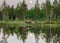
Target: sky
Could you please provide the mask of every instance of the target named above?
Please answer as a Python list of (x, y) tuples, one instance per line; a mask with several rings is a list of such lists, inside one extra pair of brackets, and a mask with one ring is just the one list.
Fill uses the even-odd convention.
[[(6, 0), (6, 3), (11, 6), (14, 5), (15, 8), (18, 2), (19, 3), (23, 1), (24, 0)], [(25, 0), (26, 3), (29, 9), (33, 7), (34, 7), (36, 0)], [(41, 6), (42, 3), (45, 3), (45, 0), (39, 0), (39, 5)], [(4, 0), (0, 0), (0, 6), (1, 6)], [(51, 0), (51, 4), (53, 1), (54, 0)]]

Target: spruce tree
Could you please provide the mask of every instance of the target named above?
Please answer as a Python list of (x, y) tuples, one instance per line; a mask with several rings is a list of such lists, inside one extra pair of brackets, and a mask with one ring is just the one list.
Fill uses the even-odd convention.
[(45, 8), (46, 12), (46, 21), (50, 21), (49, 20), (51, 9), (51, 5), (50, 0), (46, 0)]
[(27, 6), (25, 2), (25, 0), (23, 0), (22, 4), (21, 5), (21, 11), (22, 19), (26, 20), (27, 18), (27, 13), (28, 11)]
[(57, 18), (57, 11), (58, 5), (57, 0), (54, 0), (53, 5), (53, 7), (54, 19), (52, 20), (56, 20)]
[(38, 0), (36, 0), (35, 6), (34, 10), (35, 8), (35, 20), (38, 20), (38, 18), (40, 10)]
[(4, 1), (2, 6), (2, 10), (3, 20), (8, 20), (8, 7), (5, 0)]

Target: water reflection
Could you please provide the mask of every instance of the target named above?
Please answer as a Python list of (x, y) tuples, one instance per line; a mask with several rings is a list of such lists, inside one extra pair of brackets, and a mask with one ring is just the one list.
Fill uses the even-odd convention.
[[(45, 39), (45, 43), (57, 43), (57, 42), (60, 43), (60, 26), (52, 26), (52, 25), (46, 26), (46, 25), (37, 25), (35, 24), (33, 26), (30, 27), (30, 26), (26, 26), (26, 27), (11, 27), (7, 25), (0, 25), (0, 32), (2, 32), (3, 33), (3, 37), (2, 38), (4, 39), (1, 41), (0, 42), (3, 42), (3, 43), (8, 43), (7, 40), (10, 37), (10, 35), (14, 36), (14, 33), (16, 35), (18, 40), (22, 40), (23, 43), (28, 43), (28, 42), (26, 42), (27, 39), (30, 42), (34, 38), (35, 42), (32, 43), (42, 43), (40, 42), (41, 39), (43, 40)], [(30, 37), (31, 36), (31, 39), (29, 40)], [(27, 27), (29, 27), (28, 29)], [(29, 36), (29, 39), (28, 36)], [(2, 30), (4, 30), (2, 31)], [(29, 35), (31, 35), (29, 36)], [(40, 39), (40, 38), (42, 38)], [(43, 42), (43, 41), (42, 42)]]

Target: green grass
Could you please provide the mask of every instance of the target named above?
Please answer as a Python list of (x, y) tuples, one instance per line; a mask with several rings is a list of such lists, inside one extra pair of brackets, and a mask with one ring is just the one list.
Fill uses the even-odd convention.
[(23, 26), (32, 25), (30, 26), (37, 25), (48, 26), (52, 25), (50, 26), (56, 26), (60, 25), (60, 23), (59, 25), (60, 21), (50, 21), (54, 23), (53, 24), (47, 23), (45, 22), (47, 21), (30, 21), (33, 23), (29, 24), (25, 23), (25, 21), (0, 21), (0, 24), (4, 24), (12, 27), (12, 26), (16, 26), (19, 27)]

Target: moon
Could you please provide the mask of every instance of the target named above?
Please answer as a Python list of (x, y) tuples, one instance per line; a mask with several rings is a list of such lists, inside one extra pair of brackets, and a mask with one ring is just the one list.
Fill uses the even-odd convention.
[(32, 3), (32, 1), (29, 2)]

